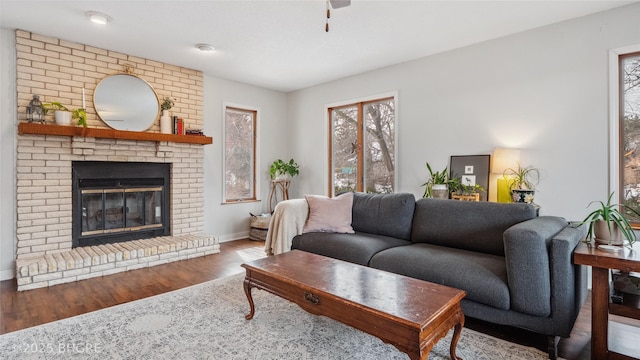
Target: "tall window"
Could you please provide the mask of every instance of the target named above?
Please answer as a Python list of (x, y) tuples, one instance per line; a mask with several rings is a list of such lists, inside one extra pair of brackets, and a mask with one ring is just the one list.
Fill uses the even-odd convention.
[(391, 97), (376, 100), (351, 104), (328, 109), (330, 122), (330, 146), (329, 163), (331, 164), (330, 193), (335, 194), (350, 191), (356, 191), (374, 193), (390, 193), (394, 191), (395, 161), (395, 98)]
[(224, 180), (225, 182), (224, 193), (225, 202), (234, 202), (252, 200), (256, 199), (255, 191), (256, 183), (256, 127), (257, 111), (231, 107), (225, 107), (224, 139), (225, 143), (224, 170)]
[[(621, 136), (620, 146), (621, 172), (621, 194), (624, 204), (640, 212), (640, 52), (620, 56), (619, 70), (620, 74), (620, 103), (619, 107)], [(636, 225), (640, 225), (640, 218), (627, 211), (627, 217)]]

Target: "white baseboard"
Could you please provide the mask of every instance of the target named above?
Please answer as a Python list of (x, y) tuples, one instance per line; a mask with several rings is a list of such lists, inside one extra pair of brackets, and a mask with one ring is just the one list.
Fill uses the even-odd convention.
[(15, 276), (13, 268), (8, 270), (1, 270), (0, 273), (0, 281), (13, 279)]
[(242, 239), (248, 238), (249, 236), (249, 231), (244, 231), (246, 232), (241, 232), (232, 234), (222, 235), (218, 236), (219, 241), (220, 243), (225, 242)]

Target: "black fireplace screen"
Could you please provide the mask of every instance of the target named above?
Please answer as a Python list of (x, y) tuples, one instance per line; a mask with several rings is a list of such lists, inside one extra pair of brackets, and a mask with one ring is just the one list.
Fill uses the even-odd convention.
[(151, 188), (104, 189), (82, 190), (82, 236), (162, 227), (162, 197), (163, 187), (153, 187)]
[(96, 245), (166, 235), (170, 234), (169, 223), (169, 201), (170, 171), (169, 164), (143, 163), (83, 162), (73, 162), (73, 169), (73, 246)]

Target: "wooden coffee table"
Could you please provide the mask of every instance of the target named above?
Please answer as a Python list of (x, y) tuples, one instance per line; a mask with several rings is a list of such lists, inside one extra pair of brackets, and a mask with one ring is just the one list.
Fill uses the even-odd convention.
[(408, 354), (411, 359), (427, 359), (433, 346), (454, 326), (454, 332), (450, 347), (451, 359), (461, 359), (456, 356), (456, 348), (464, 323), (464, 316), (459, 301), (466, 295), (464, 291), (346, 262), (298, 250), (289, 252), (242, 264), (246, 271), (244, 289), (250, 305), (250, 312), (245, 319), (252, 319), (256, 311), (250, 290), (254, 287), (265, 290), (297, 304), (310, 313), (329, 317), (377, 337)]

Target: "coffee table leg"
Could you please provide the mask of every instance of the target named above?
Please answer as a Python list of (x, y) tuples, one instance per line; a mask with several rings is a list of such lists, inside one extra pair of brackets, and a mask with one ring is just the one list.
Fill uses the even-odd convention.
[(465, 321), (464, 315), (460, 310), (459, 315), (459, 322), (454, 327), (454, 334), (453, 334), (450, 346), (450, 356), (452, 360), (463, 360), (456, 355), (456, 350), (457, 344), (461, 336), (462, 329)]
[(246, 278), (245, 277), (243, 287), (250, 306), (250, 313), (244, 316), (248, 320), (249, 320), (253, 318), (255, 312), (255, 308), (251, 293), (251, 284), (250, 279)]

